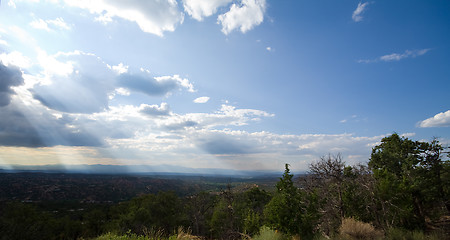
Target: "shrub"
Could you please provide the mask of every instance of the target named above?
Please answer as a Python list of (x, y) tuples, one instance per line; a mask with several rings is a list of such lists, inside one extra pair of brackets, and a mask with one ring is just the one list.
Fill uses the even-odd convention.
[(269, 228), (270, 227), (263, 226), (260, 230), (259, 234), (253, 237), (253, 240), (282, 240), (286, 238), (280, 233), (274, 230)]
[(371, 224), (358, 221), (352, 218), (346, 218), (342, 220), (342, 222), (341, 226), (339, 230), (339, 231), (342, 237), (346, 239), (379, 239), (383, 237), (383, 236), (382, 232), (375, 229)]
[(445, 239), (444, 235), (440, 236), (437, 234), (427, 235), (420, 231), (410, 231), (397, 228), (392, 228), (388, 230), (386, 235), (386, 239), (391, 240), (434, 240)]

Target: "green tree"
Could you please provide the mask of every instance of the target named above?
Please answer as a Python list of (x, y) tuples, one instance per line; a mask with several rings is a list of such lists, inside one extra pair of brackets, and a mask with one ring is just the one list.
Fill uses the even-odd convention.
[(443, 159), (442, 153), (444, 149), (436, 138), (431, 143), (423, 142), (419, 142), (419, 145), (421, 153), (420, 162), (418, 168), (417, 168), (420, 179), (415, 187), (421, 190), (424, 198), (423, 202), (425, 204), (423, 211), (427, 214), (425, 209), (431, 209), (435, 206), (445, 206), (447, 212), (450, 212), (450, 196), (448, 191), (448, 187), (450, 183), (448, 176), (449, 172), (448, 165), (448, 161), (444, 161)]
[(263, 225), (263, 218), (264, 220), (263, 212), (265, 205), (272, 199), (269, 193), (263, 190), (261, 190), (257, 187), (254, 187), (246, 191), (238, 194), (237, 193), (234, 203), (235, 208), (238, 219), (239, 229), (242, 229), (243, 232), (247, 234), (253, 235), (259, 232), (260, 227)]
[(392, 226), (410, 228), (424, 228), (425, 221), (425, 217), (430, 216), (430, 212), (431, 206), (438, 204), (445, 204), (448, 197), (444, 191), (446, 174), (445, 163), (441, 157), (442, 146), (435, 140), (430, 143), (415, 141), (402, 137), (395, 133), (390, 136), (382, 139), (381, 144), (373, 148), (369, 164), (369, 166), (373, 172), (376, 183), (376, 191), (382, 223), (386, 227)]
[(314, 213), (314, 203), (317, 199), (313, 196), (309, 195), (305, 192), (300, 190), (294, 186), (293, 180), (293, 176), (290, 172), (288, 163), (285, 166), (285, 171), (280, 181), (276, 184), (277, 190), (273, 198), (266, 206), (264, 210), (264, 214), (268, 225), (278, 230), (291, 235), (295, 235), (299, 234), (303, 237), (311, 237), (313, 234), (315, 224), (316, 216)]
[(208, 224), (212, 216), (215, 204), (216, 196), (207, 192), (203, 191), (187, 198), (187, 201), (185, 205), (187, 210), (190, 223), (194, 235), (200, 235), (204, 236), (208, 235), (210, 230)]
[(135, 233), (142, 234), (147, 230), (154, 229), (163, 230), (166, 235), (173, 232), (180, 226), (185, 226), (187, 221), (184, 209), (180, 199), (174, 192), (160, 192), (156, 195), (150, 194), (141, 196), (133, 199), (122, 206), (120, 204), (116, 210), (115, 210), (118, 214), (116, 221), (119, 229), (124, 233), (130, 230)]
[(342, 196), (343, 205), (345, 210), (345, 218), (353, 218), (367, 223), (372, 222), (376, 219), (376, 209), (374, 189), (374, 178), (367, 165), (360, 164), (353, 166), (346, 166), (344, 169), (344, 182)]
[(212, 233), (218, 238), (235, 238), (232, 236), (239, 236), (240, 231), (238, 221), (238, 217), (236, 214), (234, 201), (235, 195), (231, 189), (231, 185), (227, 183), (227, 189), (222, 192), (218, 202), (215, 206), (213, 214), (210, 223)]

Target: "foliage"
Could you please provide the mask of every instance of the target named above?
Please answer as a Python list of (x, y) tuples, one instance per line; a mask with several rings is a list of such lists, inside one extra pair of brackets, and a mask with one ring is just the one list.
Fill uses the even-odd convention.
[(266, 205), (271, 199), (271, 195), (267, 192), (258, 188), (259, 187), (254, 187), (249, 190), (239, 194), (237, 194), (234, 205), (235, 205), (236, 213), (238, 215), (240, 228), (244, 233), (252, 235), (258, 233), (259, 229), (264, 223), (264, 217), (263, 212)]
[(416, 230), (412, 231), (403, 229), (395, 228), (391, 228), (387, 230), (386, 236), (385, 240), (437, 240), (446, 239), (446, 237), (442, 235), (436, 234), (437, 233), (426, 235), (428, 234), (424, 234), (422, 231)]
[(184, 214), (183, 207), (179, 198), (174, 192), (161, 192), (156, 195), (151, 194), (138, 197), (122, 205), (119, 205), (116, 211), (118, 215), (115, 221), (117, 228), (123, 232), (125, 232), (130, 229), (135, 233), (142, 234), (152, 228), (157, 229), (161, 229), (166, 234), (173, 232), (178, 228), (176, 227), (185, 225), (186, 217)]
[(441, 158), (441, 154), (442, 148), (436, 140), (429, 143), (409, 140), (408, 138), (401, 137), (397, 134), (392, 134), (391, 136), (383, 138), (380, 144), (373, 149), (369, 163), (369, 167), (372, 169), (376, 184), (375, 189), (378, 199), (379, 214), (382, 221), (380, 224), (386, 228), (395, 227), (404, 227), (410, 229), (423, 229), (425, 225), (425, 217), (433, 215), (433, 206), (446, 206), (448, 212), (448, 199), (449, 195), (444, 190), (444, 186), (447, 180), (441, 177), (447, 175), (444, 163)]
[(222, 192), (218, 203), (216, 204), (210, 223), (212, 233), (217, 237), (221, 236), (225, 236), (229, 237), (239, 232), (237, 224), (237, 217), (235, 212), (234, 199), (234, 195), (231, 191), (231, 187), (232, 186), (228, 185), (226, 190)]
[(205, 236), (209, 234), (209, 222), (212, 217), (216, 200), (216, 196), (213, 195), (207, 192), (202, 191), (202, 192), (190, 196), (186, 199), (185, 208), (187, 212), (189, 221), (190, 221), (189, 226), (191, 226), (193, 234), (198, 235)]
[(240, 192), (236, 193), (232, 192), (229, 186), (224, 192), (223, 190), (214, 209), (210, 223), (212, 234), (217, 237), (222, 236), (237, 236), (241, 233), (249, 234), (252, 235), (257, 233), (264, 222), (263, 212), (265, 205), (269, 202), (271, 198), (270, 194), (263, 190), (261, 190), (257, 187), (254, 187), (244, 192)]
[(290, 235), (294, 235), (299, 234), (306, 237), (310, 237), (313, 235), (316, 217), (314, 206), (314, 201), (310, 201), (311, 204), (307, 204), (307, 200), (314, 200), (315, 196), (308, 196), (306, 192), (300, 190), (295, 187), (292, 180), (293, 176), (290, 172), (288, 163), (286, 164), (284, 173), (277, 185), (277, 190), (274, 196), (264, 209), (264, 213), (268, 226)]
[(0, 239), (19, 239), (23, 240), (30, 239), (36, 239), (36, 235), (43, 239), (75, 239), (81, 235), (81, 223), (77, 221), (72, 221), (66, 217), (61, 219), (58, 221), (48, 213), (39, 211), (39, 209), (32, 205), (21, 203), (10, 203), (3, 208), (1, 212), (0, 225)]

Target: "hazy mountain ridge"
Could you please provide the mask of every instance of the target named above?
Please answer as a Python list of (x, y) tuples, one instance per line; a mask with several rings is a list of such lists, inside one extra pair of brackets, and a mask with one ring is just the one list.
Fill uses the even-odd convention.
[[(153, 166), (145, 165), (103, 165), (99, 164), (91, 165), (86, 164), (74, 165), (69, 165), (56, 164), (52, 165), (0, 165), (0, 172), (21, 172), (25, 171), (36, 172), (74, 173), (97, 174), (126, 174), (149, 175), (203, 175), (208, 176), (213, 175), (236, 176), (249, 177), (273, 175), (279, 176), (281, 172), (280, 171), (260, 170), (237, 170), (229, 169), (207, 168), (192, 168), (170, 165), (157, 165)], [(303, 174), (304, 172), (298, 173)]]

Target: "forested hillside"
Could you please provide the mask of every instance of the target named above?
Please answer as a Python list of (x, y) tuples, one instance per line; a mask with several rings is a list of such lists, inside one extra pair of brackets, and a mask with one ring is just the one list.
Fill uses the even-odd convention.
[[(168, 180), (152, 180), (153, 186), (163, 186), (158, 193), (154, 188), (150, 193), (142, 193), (129, 199), (125, 199), (131, 193), (138, 193), (137, 189), (146, 186), (145, 180), (138, 178), (130, 182), (129, 192), (112, 202), (48, 201), (14, 201), (2, 194), (0, 214), (0, 239), (7, 239), (174, 239), (292, 239), (334, 238), (341, 239), (448, 239), (450, 235), (450, 166), (447, 153), (438, 141), (426, 142), (414, 141), (395, 134), (383, 139), (373, 150), (367, 165), (348, 166), (339, 154), (325, 156), (310, 165), (308, 174), (294, 177), (287, 163), (284, 173), (271, 188), (262, 188), (256, 183), (235, 184), (231, 181), (226, 184), (216, 185), (217, 189), (205, 188), (201, 184), (195, 185)], [(94, 181), (89, 183), (80, 179), (75, 197), (87, 192), (95, 197), (95, 192), (88, 189), (96, 189), (103, 194), (109, 191), (118, 194), (126, 189), (102, 189)], [(20, 187), (12, 183), (11, 187)], [(58, 195), (59, 191), (50, 194)]]

